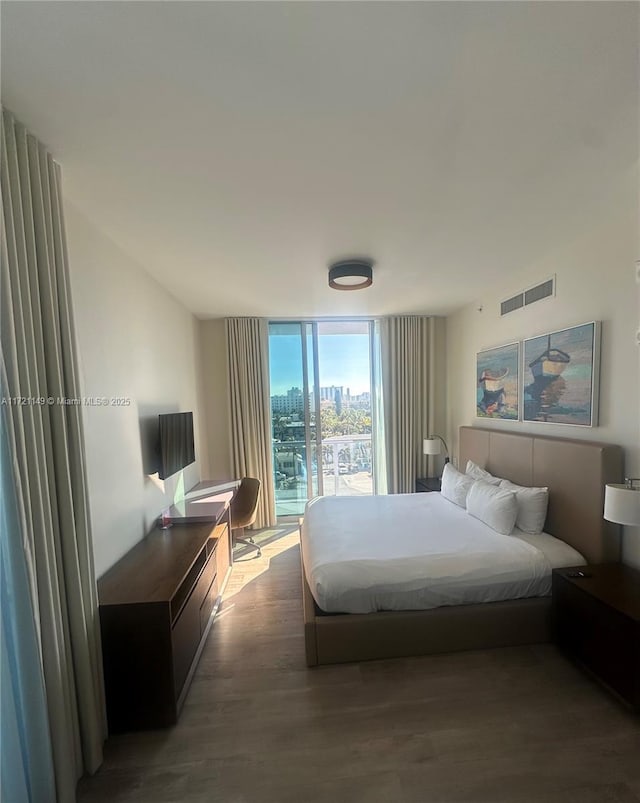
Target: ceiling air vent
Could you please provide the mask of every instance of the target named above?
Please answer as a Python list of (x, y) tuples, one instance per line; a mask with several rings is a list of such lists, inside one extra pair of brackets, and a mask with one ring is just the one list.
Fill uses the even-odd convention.
[(533, 287), (520, 292), (508, 299), (501, 302), (500, 309), (501, 317), (523, 307), (551, 296), (555, 295), (555, 277), (553, 277)]
[(524, 304), (527, 305), (548, 297), (554, 295), (554, 280), (553, 278), (525, 291), (524, 296)]
[(514, 311), (524, 306), (524, 294), (520, 293), (502, 302), (501, 303), (501, 315), (504, 315)]

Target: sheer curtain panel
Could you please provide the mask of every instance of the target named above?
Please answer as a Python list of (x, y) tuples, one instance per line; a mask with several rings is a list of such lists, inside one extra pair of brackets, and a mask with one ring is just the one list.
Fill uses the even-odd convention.
[(75, 786), (83, 771), (94, 772), (102, 761), (102, 746), (106, 733), (103, 694), (98, 609), (87, 493), (81, 406), (63, 402), (80, 398), (62, 201), (60, 168), (40, 142), (4, 110), (2, 117), (2, 180), (4, 244), (2, 251), (1, 325), (2, 351), (7, 381), (5, 411), (10, 420), (9, 430), (19, 508), (24, 511), (24, 533), (10, 532), (9, 537), (22, 539), (42, 664), (58, 803), (75, 800)]
[(385, 416), (383, 390), (384, 385), (383, 376), (383, 366), (382, 349), (385, 335), (387, 320), (374, 320), (373, 329), (372, 362), (372, 370), (373, 384), (371, 389), (372, 409), (372, 420), (374, 429), (373, 448), (373, 458), (374, 494), (388, 494), (387, 463), (387, 447), (385, 427)]
[(422, 440), (433, 430), (435, 406), (435, 319), (430, 317), (403, 317), (389, 317), (382, 322), (382, 358), (388, 493), (413, 493), (418, 472), (425, 477), (426, 459), (422, 452)]
[(238, 478), (255, 477), (261, 481), (260, 495), (255, 526), (257, 528), (272, 526), (276, 523), (270, 412), (268, 348), (268, 323), (265, 319), (251, 318), (228, 318), (226, 322), (230, 399), (230, 425), (232, 468)]
[[(3, 405), (0, 409), (0, 701), (0, 800), (15, 803), (55, 803), (55, 787), (39, 636), (32, 602), (25, 550), (25, 513), (20, 507), (15, 486), (16, 474), (9, 446), (14, 440), (10, 432), (11, 420)], [(0, 378), (2, 397), (7, 398), (4, 365), (0, 359)]]

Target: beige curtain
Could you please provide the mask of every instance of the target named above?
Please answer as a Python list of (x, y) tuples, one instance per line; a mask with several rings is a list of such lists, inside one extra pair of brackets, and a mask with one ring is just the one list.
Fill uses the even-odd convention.
[(417, 476), (427, 476), (429, 472), (427, 459), (422, 452), (422, 442), (433, 430), (435, 414), (435, 319), (428, 317), (390, 317), (382, 321), (382, 361), (388, 493), (413, 493)]
[(275, 525), (276, 519), (273, 474), (272, 441), (270, 414), (268, 348), (268, 325), (266, 320), (255, 318), (228, 318), (226, 322), (226, 328), (228, 355), (231, 420), (230, 424), (232, 467), (238, 477), (254, 477), (260, 480), (261, 488), (255, 527), (259, 528)]
[(81, 407), (62, 403), (80, 397), (62, 204), (60, 168), (41, 144), (5, 110), (2, 115), (2, 180), (4, 239), (1, 270), (2, 355), (8, 383), (11, 448), (15, 461), (25, 535), (24, 542), (40, 639), (58, 802), (74, 801), (76, 784), (83, 771), (94, 772), (102, 761), (102, 744), (106, 735), (97, 597), (88, 506)]

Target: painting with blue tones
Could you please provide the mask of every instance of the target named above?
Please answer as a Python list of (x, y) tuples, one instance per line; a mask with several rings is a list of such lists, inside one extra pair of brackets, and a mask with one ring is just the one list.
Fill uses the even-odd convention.
[(597, 426), (598, 356), (600, 333), (599, 321), (585, 324), (531, 338), (524, 341), (524, 421), (590, 426)]
[(483, 351), (477, 353), (476, 389), (477, 417), (511, 420), (517, 421), (519, 417), (519, 343), (513, 343)]

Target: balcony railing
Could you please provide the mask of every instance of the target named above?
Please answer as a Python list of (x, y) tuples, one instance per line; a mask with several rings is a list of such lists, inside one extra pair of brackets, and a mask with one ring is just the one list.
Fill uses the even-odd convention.
[[(314, 442), (311, 446), (311, 496), (322, 495), (371, 495), (373, 491), (372, 464), (372, 442), (370, 434), (332, 436), (321, 440), (320, 475), (318, 471), (318, 448)], [(274, 478), (277, 516), (301, 515), (309, 496), (307, 472), (306, 445), (303, 440), (278, 442), (273, 444)]]

